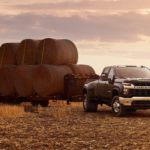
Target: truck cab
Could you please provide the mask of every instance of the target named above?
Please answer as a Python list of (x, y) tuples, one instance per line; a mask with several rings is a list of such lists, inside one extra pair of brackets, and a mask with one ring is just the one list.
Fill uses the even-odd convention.
[(147, 67), (141, 66), (140, 67), (134, 66), (109, 66), (104, 68), (101, 74), (100, 79), (97, 80), (84, 85), (83, 95), (84, 93), (83, 107), (85, 111), (97, 111), (97, 108), (98, 104), (105, 104), (111, 107), (112, 107), (112, 111), (115, 116), (122, 116), (126, 114), (126, 112), (132, 112), (137, 110), (138, 109), (149, 109), (150, 107), (150, 71)]

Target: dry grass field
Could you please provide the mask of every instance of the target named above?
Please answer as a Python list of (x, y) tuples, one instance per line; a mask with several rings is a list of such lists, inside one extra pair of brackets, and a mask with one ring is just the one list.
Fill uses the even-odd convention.
[(150, 120), (149, 122), (150, 114), (150, 110), (142, 111), (138, 111), (135, 113), (122, 118), (113, 117), (111, 113), (111, 109), (105, 106), (99, 107), (98, 113), (84, 113), (82, 107), (82, 103), (72, 103), (69, 105), (63, 102), (50, 102), (49, 108), (43, 108), (39, 106), (38, 109), (32, 109), (36, 111), (28, 112), (24, 112), (24, 108), (21, 106), (16, 106), (0, 105), (0, 149), (3, 150), (104, 150), (132, 150), (134, 149), (139, 150), (141, 149), (146, 150), (150, 150)]
[(8, 105), (0, 104), (0, 117), (15, 117), (22, 116), (24, 113), (25, 115), (23, 107), (18, 106)]

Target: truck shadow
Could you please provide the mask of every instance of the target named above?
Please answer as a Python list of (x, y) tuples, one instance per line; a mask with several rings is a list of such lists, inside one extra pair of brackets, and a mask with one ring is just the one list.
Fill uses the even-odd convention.
[[(125, 117), (130, 118), (150, 118), (150, 110), (137, 110), (136, 112), (128, 113), (127, 112), (125, 116), (123, 116), (123, 118), (127, 118)], [(114, 117), (112, 113), (112, 112), (111, 108), (107, 107), (109, 108), (105, 107), (103, 108), (102, 106), (99, 110), (98, 108), (98, 112), (97, 112), (99, 116), (107, 116)]]
[(139, 110), (136, 112), (127, 114), (126, 117), (131, 118), (150, 118), (150, 110)]
[(101, 110), (103, 109), (97, 111), (98, 115), (102, 116), (106, 115), (104, 116), (108, 115), (106, 116), (112, 116), (112, 112), (110, 108), (110, 110)]

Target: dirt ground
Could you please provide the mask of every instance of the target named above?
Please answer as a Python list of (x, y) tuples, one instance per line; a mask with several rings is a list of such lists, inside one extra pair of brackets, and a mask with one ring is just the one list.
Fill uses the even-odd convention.
[(113, 117), (111, 112), (111, 108), (104, 106), (99, 108), (98, 113), (85, 113), (82, 108), (82, 104), (72, 104), (68, 106), (64, 105), (59, 105), (54, 103), (54, 105), (51, 105), (47, 108), (43, 108), (39, 107), (38, 110), (33, 113), (26, 113), (20, 117), (10, 117), (0, 118), (0, 149), (3, 150), (101, 150), (106, 149), (111, 150), (130, 150), (137, 149), (150, 150), (150, 110), (142, 111), (138, 111), (135, 113), (122, 118)]

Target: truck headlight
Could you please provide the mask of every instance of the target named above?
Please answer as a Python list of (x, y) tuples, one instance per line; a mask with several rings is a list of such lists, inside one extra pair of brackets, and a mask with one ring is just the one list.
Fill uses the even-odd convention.
[(123, 94), (126, 95), (130, 94), (129, 93), (129, 89), (125, 88), (123, 90)]
[(133, 89), (134, 88), (134, 84), (130, 83), (123, 83), (124, 90), (125, 89)]
[(123, 83), (123, 86), (132, 86), (134, 84), (129, 83), (125, 83), (127, 82)]
[(129, 90), (132, 89), (134, 89), (134, 84), (130, 83), (125, 83), (127, 82), (123, 83), (123, 93), (124, 95), (128, 95), (129, 94)]

